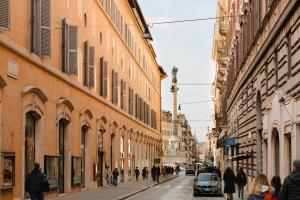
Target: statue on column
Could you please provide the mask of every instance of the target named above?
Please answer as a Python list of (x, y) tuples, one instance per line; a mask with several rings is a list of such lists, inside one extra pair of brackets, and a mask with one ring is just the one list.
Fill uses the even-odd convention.
[(177, 83), (177, 76), (178, 68), (177, 68), (174, 66), (172, 70), (172, 83)]

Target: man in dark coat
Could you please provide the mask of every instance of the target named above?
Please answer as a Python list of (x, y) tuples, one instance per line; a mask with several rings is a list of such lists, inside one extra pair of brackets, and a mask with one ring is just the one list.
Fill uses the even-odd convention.
[(49, 191), (49, 185), (48, 181), (46, 177), (41, 171), (39, 163), (35, 163), (34, 165), (34, 169), (26, 176), (25, 185), (25, 191), (30, 193), (31, 200), (43, 200), (44, 198), (43, 192), (45, 192)]
[(156, 168), (156, 178), (157, 184), (159, 181), (160, 171), (160, 167), (158, 165)]
[(139, 167), (136, 167), (135, 172), (136, 178), (136, 180), (137, 182), (140, 174), (140, 172), (138, 168)]
[(295, 160), (293, 163), (294, 169), (285, 179), (283, 183), (282, 190), (280, 191), (279, 200), (300, 200), (300, 160)]
[(238, 193), (239, 199), (244, 199), (244, 188), (247, 183), (247, 178), (245, 173), (244, 172), (243, 168), (241, 167), (239, 170), (238, 174), (237, 175), (237, 184), (239, 189)]
[(229, 166), (224, 173), (224, 175), (223, 179), (225, 183), (224, 189), (224, 193), (227, 193), (227, 200), (233, 200), (233, 193), (235, 193), (235, 189), (236, 177), (233, 171)]
[(151, 175), (154, 182), (156, 179), (156, 168), (153, 164), (153, 166), (151, 170)]

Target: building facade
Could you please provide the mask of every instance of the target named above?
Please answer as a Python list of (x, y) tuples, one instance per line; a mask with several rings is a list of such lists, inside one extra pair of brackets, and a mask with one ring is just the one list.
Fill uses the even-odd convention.
[[(223, 33), (221, 28), (215, 34), (215, 52), (217, 63), (223, 67), (217, 67), (214, 91), (216, 103), (216, 123), (224, 138), (219, 140), (220, 147), (225, 148), (224, 155), (231, 159), (235, 170), (240, 166), (244, 167), (250, 183), (257, 174), (264, 173), (271, 179), (276, 174), (283, 179), (292, 169), (292, 160), (300, 158), (300, 123), (299, 98), (300, 94), (299, 87), (300, 67), (299, 63), (300, 45), (300, 2), (295, 0), (288, 1), (284, 0), (240, 1), (235, 0), (225, 1), (220, 1), (219, 7), (228, 17), (221, 18), (222, 20), (217, 21), (216, 26), (221, 27), (224, 23), (227, 27)], [(220, 115), (220, 111), (224, 111), (225, 115)], [(221, 42), (217, 43), (219, 38)]]
[(196, 140), (191, 132), (191, 128), (188, 124), (188, 122), (183, 114), (178, 114), (177, 119), (177, 133), (174, 134), (173, 128), (172, 113), (169, 111), (163, 111), (161, 119), (162, 119), (162, 130), (163, 152), (163, 164), (177, 164), (184, 165), (193, 161), (196, 157), (197, 150), (196, 152), (197, 145), (195, 144)]
[(24, 190), (24, 178), (32, 169), (34, 163), (39, 162), (51, 185), (51, 191), (46, 195), (53, 196), (63, 193), (79, 191), (84, 188), (95, 188), (103, 184), (104, 167), (119, 168), (122, 181), (130, 181), (134, 167), (150, 166), (159, 160), (162, 153), (160, 117), (161, 107), (161, 80), (167, 75), (157, 63), (155, 53), (151, 44), (152, 39), (138, 2), (134, 0), (123, 1), (105, 0), (68, 0), (62, 1), (40, 0), (0, 0), (0, 144), (1, 156), (0, 199), (25, 199), (27, 195)]

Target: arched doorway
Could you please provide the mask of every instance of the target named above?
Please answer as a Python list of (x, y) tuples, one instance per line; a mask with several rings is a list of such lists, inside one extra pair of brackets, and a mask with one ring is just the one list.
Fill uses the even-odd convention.
[(257, 94), (256, 107), (256, 117), (257, 141), (257, 173), (260, 174), (262, 173), (263, 169), (263, 164), (262, 160), (263, 160), (262, 139), (263, 139), (262, 134), (263, 130), (262, 113), (262, 103), (260, 91), (259, 90)]
[(59, 177), (58, 181), (59, 185), (59, 193), (64, 193), (65, 191), (65, 186), (64, 188), (65, 182), (65, 159), (67, 155), (66, 154), (65, 150), (65, 146), (67, 139), (67, 134), (66, 134), (68, 123), (69, 125), (69, 121), (65, 119), (60, 119), (59, 122), (59, 126), (58, 141), (59, 163)]
[(113, 171), (114, 167), (115, 155), (114, 151), (115, 147), (115, 133), (112, 133), (111, 135), (111, 139), (110, 154), (110, 162), (111, 160), (110, 165), (111, 171)]
[(38, 113), (29, 111), (31, 112), (29, 112), (26, 113), (25, 135), (25, 177), (29, 174), (34, 167), (34, 163), (36, 162), (36, 145), (35, 147), (36, 141), (36, 136), (37, 138), (36, 132), (37, 128), (37, 124), (41, 117), (40, 116)]
[(279, 137), (279, 133), (277, 128), (274, 128), (273, 131), (272, 140), (273, 140), (272, 144), (273, 142), (272, 148), (274, 168), (272, 169), (274, 169), (273, 174), (275, 176), (279, 176), (280, 174), (280, 150)]
[(83, 125), (85, 126), (82, 126), (81, 131), (81, 152), (82, 164), (81, 171), (82, 169), (81, 180), (82, 180), (81, 184), (81, 188), (84, 188), (85, 186), (85, 179), (86, 163), (86, 154), (87, 136), (89, 128), (87, 125)]

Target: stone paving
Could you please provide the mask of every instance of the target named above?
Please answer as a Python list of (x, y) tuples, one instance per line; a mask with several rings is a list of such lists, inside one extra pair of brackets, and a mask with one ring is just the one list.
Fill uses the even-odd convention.
[[(149, 179), (144, 181), (142, 180), (137, 181), (139, 182), (134, 181), (130, 181), (123, 183), (119, 183), (117, 187), (109, 186), (111, 187), (101, 187), (97, 189), (81, 191), (81, 192), (66, 194), (66, 195), (53, 198), (47, 198), (50, 200), (104, 200), (110, 200), (123, 199), (130, 194), (136, 193), (149, 188), (152, 187), (157, 184), (156, 182)], [(160, 177), (160, 182), (163, 182), (176, 177), (177, 176), (173, 176), (169, 175), (171, 176)]]

